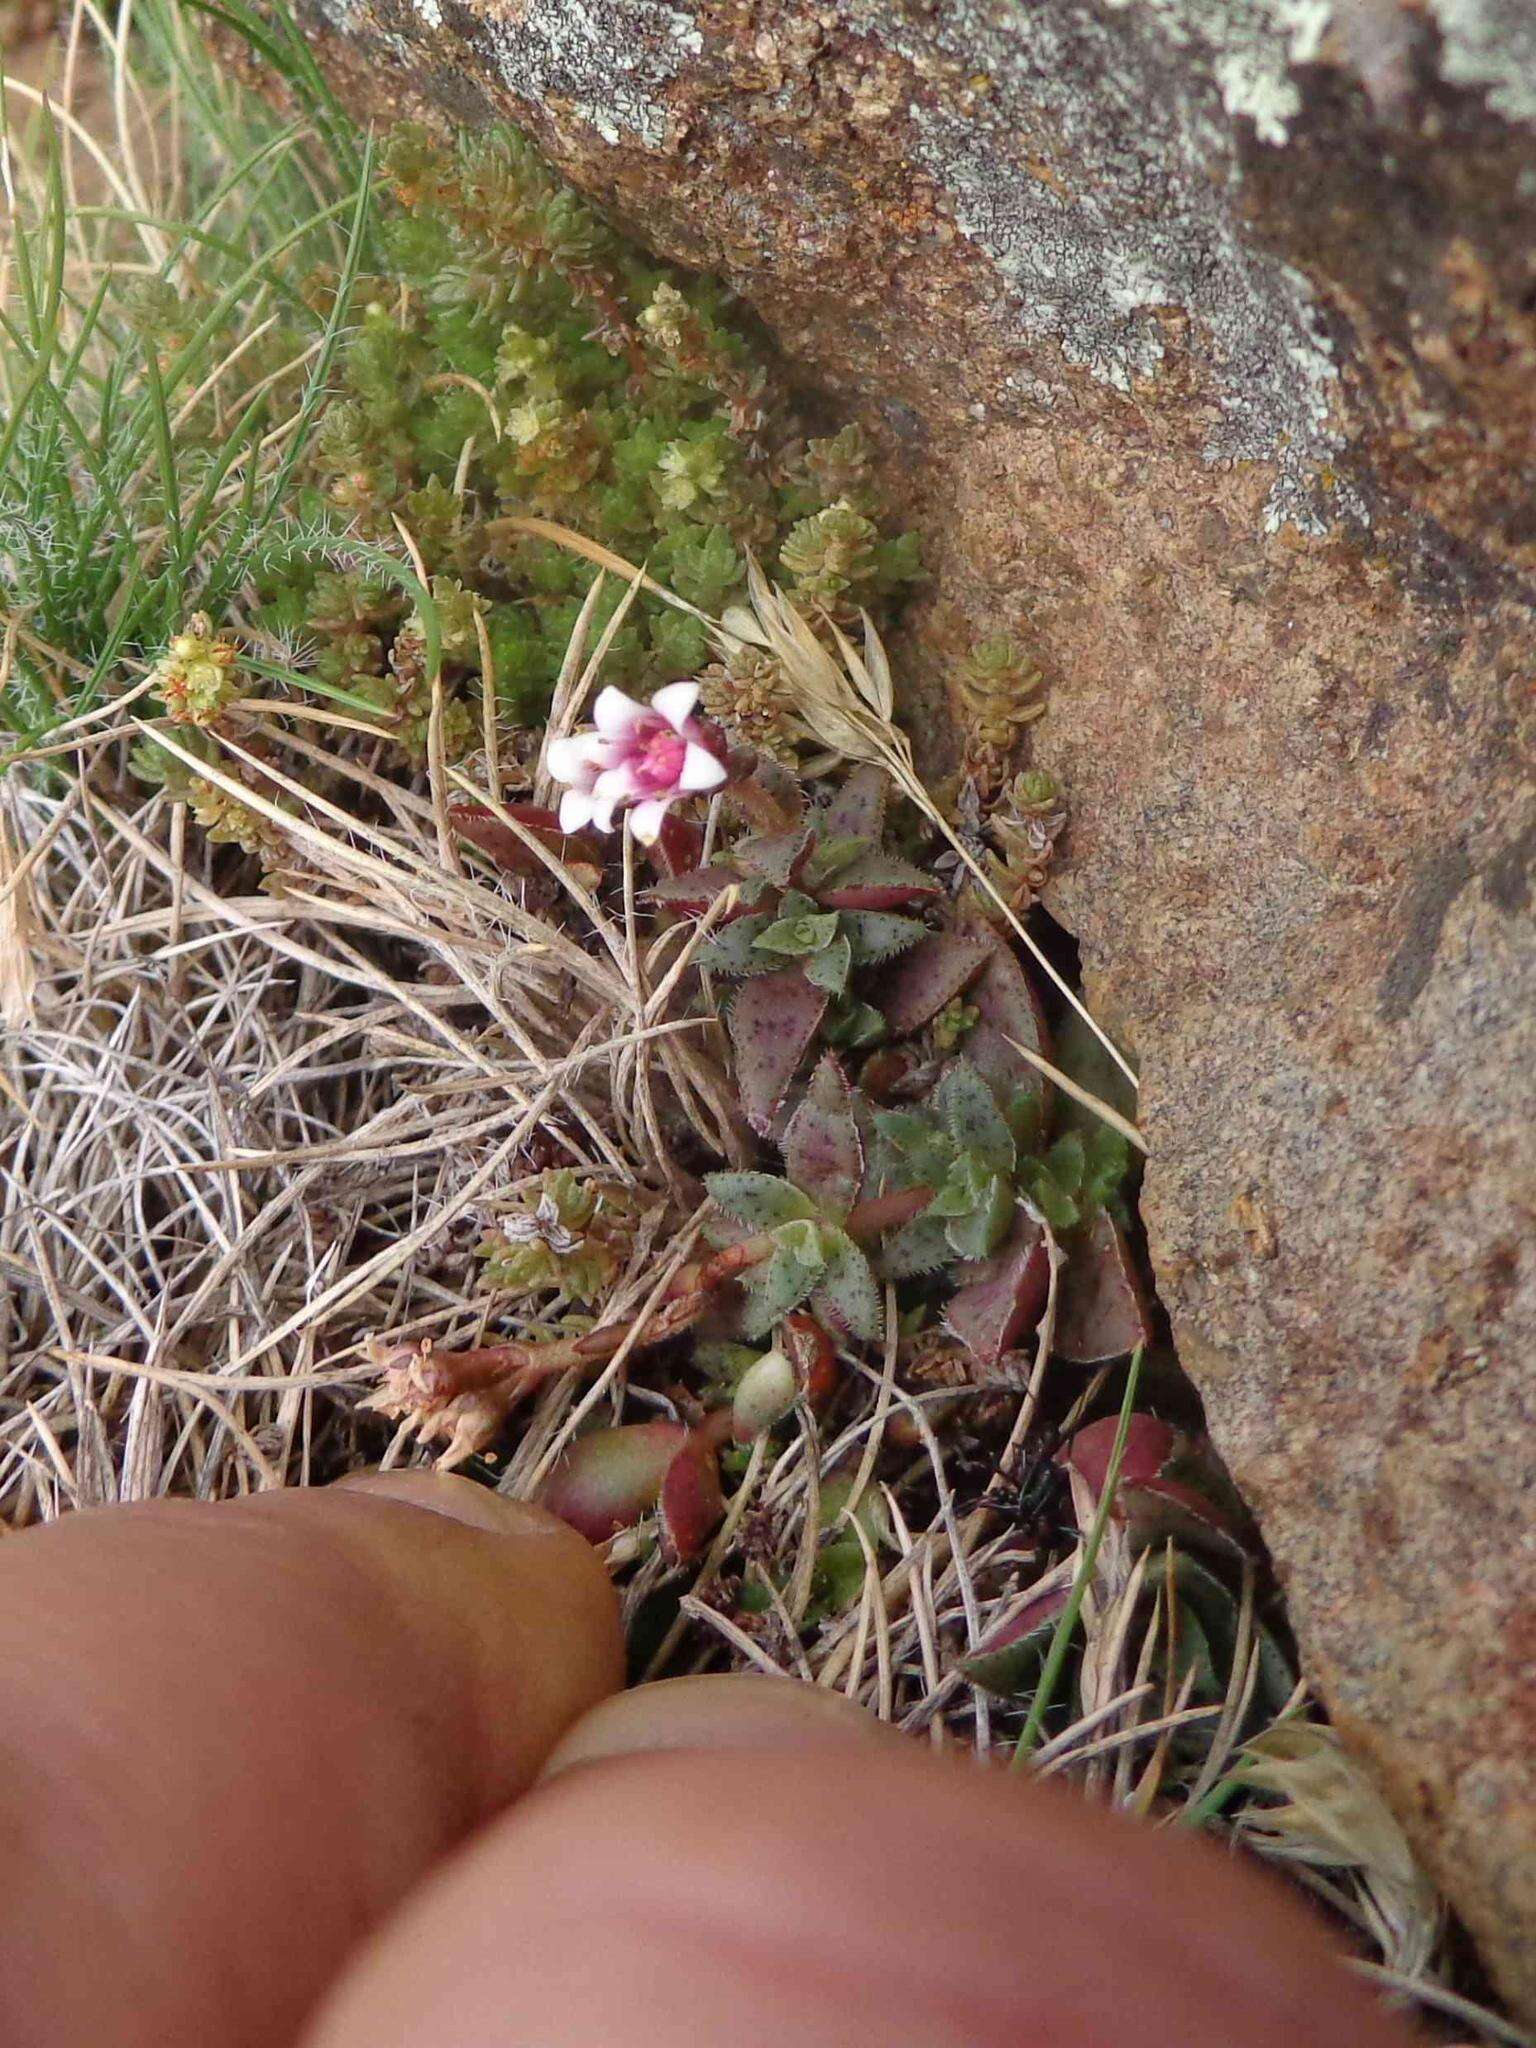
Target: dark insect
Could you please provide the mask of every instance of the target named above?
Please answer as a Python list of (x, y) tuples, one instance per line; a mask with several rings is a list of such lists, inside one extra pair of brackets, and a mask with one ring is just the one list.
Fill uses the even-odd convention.
[(1061, 1432), (1053, 1432), (1009, 1474), (999, 1470), (986, 1490), (967, 1505), (967, 1512), (981, 1507), (1005, 1517), (1021, 1532), (1033, 1552), (1046, 1552), (1071, 1537), (1074, 1532), (1070, 1511), (1070, 1490), (1066, 1470), (1054, 1460), (1063, 1439)]

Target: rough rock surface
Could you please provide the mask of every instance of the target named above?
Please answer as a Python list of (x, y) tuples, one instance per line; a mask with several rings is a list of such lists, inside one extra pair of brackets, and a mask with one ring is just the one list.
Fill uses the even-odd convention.
[(1145, 1200), (1161, 1292), (1223, 1451), (1262, 1517), (1312, 1672), (1344, 1732), (1369, 1759), (1512, 2000), (1536, 2011), (1536, 1285), (1530, 1119), (1533, 1030), (1531, 686), (1536, 637), (1536, 3), (1509, 0), (1018, 0), (312, 0), (312, 21), (356, 98), (431, 102), (463, 119), (509, 111), (655, 247), (732, 276), (809, 377), (866, 418), (902, 469), (936, 579), (910, 650), (935, 692), (964, 613), (1022, 626), (1054, 686), (1035, 757), (1062, 772), (1073, 802), (1072, 850), (1052, 907), (1079, 936), (1096, 998), (1138, 1047), (1153, 1160)]

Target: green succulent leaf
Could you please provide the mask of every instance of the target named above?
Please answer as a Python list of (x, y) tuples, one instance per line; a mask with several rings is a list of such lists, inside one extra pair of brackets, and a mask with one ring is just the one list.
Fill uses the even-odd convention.
[(874, 1123), (885, 1153), (881, 1163), (889, 1180), (898, 1188), (922, 1185), (938, 1188), (946, 1180), (956, 1161), (954, 1141), (928, 1117), (916, 1112), (886, 1111), (877, 1113)]
[(1008, 1233), (1016, 1208), (1010, 1183), (1000, 1175), (989, 1175), (971, 1206), (948, 1223), (947, 1236), (955, 1255), (964, 1260), (983, 1260), (997, 1249)]
[(728, 977), (736, 977), (771, 971), (777, 963), (773, 957), (756, 950), (756, 941), (773, 920), (766, 914), (755, 914), (737, 919), (719, 929), (714, 936), (699, 947), (694, 959), (701, 967)]
[(935, 1135), (929, 1119), (913, 1111), (892, 1110), (877, 1112), (875, 1119), (877, 1133), (889, 1149), (902, 1155), (919, 1156), (932, 1143)]
[(812, 984), (834, 995), (843, 995), (846, 990), (852, 963), (852, 956), (849, 939), (839, 936), (823, 949), (811, 954), (805, 961), (805, 973)]
[(971, 1154), (998, 1173), (1012, 1173), (1016, 1157), (1014, 1141), (989, 1086), (968, 1060), (953, 1060), (941, 1078), (934, 1095), (935, 1108), (961, 1152)]
[(927, 929), (919, 920), (894, 913), (875, 911), (850, 911), (842, 915), (843, 930), (852, 946), (853, 958), (858, 965), (873, 964), (893, 958), (915, 945), (927, 935)]
[(812, 1304), (818, 1314), (867, 1342), (878, 1342), (883, 1330), (883, 1306), (879, 1287), (866, 1254), (845, 1232), (824, 1227), (821, 1233), (826, 1264), (812, 1295)]
[(782, 916), (768, 924), (753, 940), (754, 948), (762, 953), (791, 957), (803, 957), (815, 954), (830, 946), (838, 935), (839, 917), (836, 912)]
[(705, 1177), (705, 1185), (711, 1197), (721, 1209), (751, 1230), (764, 1230), (817, 1216), (816, 1206), (807, 1194), (782, 1178), (757, 1171), (743, 1170), (715, 1172)]
[(804, 880), (812, 892), (870, 850), (868, 841), (862, 837), (847, 835), (820, 839), (804, 869)]
[[(823, 1273), (824, 1263), (819, 1255), (808, 1262), (793, 1245), (782, 1242), (782, 1233), (771, 1258), (748, 1273), (743, 1283), (743, 1333), (750, 1338), (766, 1337), (780, 1320), (807, 1299)], [(787, 1230), (808, 1229), (814, 1231), (814, 1226), (786, 1226)]]
[(896, 1280), (934, 1272), (951, 1263), (955, 1255), (949, 1237), (945, 1219), (934, 1216), (928, 1211), (909, 1222), (885, 1241), (879, 1256), (879, 1264), (886, 1277)]
[(823, 1027), (823, 1037), (828, 1045), (858, 1050), (880, 1044), (888, 1034), (888, 1026), (881, 1012), (866, 1002), (844, 1000), (830, 1013)]
[(809, 832), (801, 827), (789, 832), (758, 836), (737, 842), (732, 855), (733, 864), (745, 872), (757, 875), (782, 888), (787, 888), (809, 844)]
[(1045, 1165), (1051, 1177), (1064, 1193), (1075, 1196), (1082, 1190), (1087, 1160), (1085, 1141), (1080, 1133), (1073, 1131), (1065, 1134), (1054, 1142), (1045, 1155)]
[(1085, 1163), (1079, 1199), (1086, 1213), (1114, 1204), (1122, 1185), (1130, 1173), (1133, 1162), (1131, 1147), (1123, 1136), (1100, 1122), (1084, 1131)]
[(778, 1248), (810, 1269), (819, 1270), (825, 1264), (827, 1235), (836, 1228), (823, 1223), (812, 1205), (809, 1217), (795, 1218), (774, 1228), (774, 1239)]
[(1021, 1178), (1022, 1184), (1035, 1206), (1058, 1235), (1074, 1228), (1081, 1219), (1081, 1211), (1075, 1199), (1058, 1184), (1041, 1161), (1031, 1161)]

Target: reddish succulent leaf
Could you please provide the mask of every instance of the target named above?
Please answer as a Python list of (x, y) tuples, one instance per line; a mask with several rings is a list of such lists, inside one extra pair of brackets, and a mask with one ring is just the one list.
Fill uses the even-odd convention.
[(1025, 1606), (963, 1661), (961, 1668), (967, 1678), (998, 1696), (1011, 1699), (1027, 1689), (1038, 1673), (1041, 1659), (1072, 1593), (1069, 1581), (1033, 1594)]
[(703, 857), (705, 838), (703, 828), (695, 821), (668, 810), (663, 816), (658, 838), (648, 850), (650, 861), (657, 872), (664, 878), (681, 876), (696, 869)]
[(847, 838), (865, 839), (878, 846), (883, 826), (889, 781), (884, 771), (870, 763), (853, 768), (819, 817), (820, 836), (828, 841)]
[(743, 1108), (752, 1127), (762, 1135), (771, 1135), (776, 1114), (831, 1001), (827, 992), (813, 987), (797, 965), (744, 982), (736, 991), (727, 1016), (735, 1054)]
[(673, 1563), (687, 1562), (701, 1554), (723, 1516), (725, 1504), (715, 1443), (709, 1433), (692, 1433), (666, 1469), (660, 1492), (660, 1515), (663, 1553)]
[(994, 939), (989, 960), (967, 990), (967, 1000), (979, 1011), (981, 1020), (967, 1036), (964, 1053), (1004, 1103), (1019, 1093), (1043, 1091), (1047, 1086), (1041, 1074), (1009, 1043), (1014, 1040), (1047, 1058), (1051, 1057), (1051, 1041), (1042, 1006), (1030, 980), (1010, 947), (999, 939)]
[(863, 1148), (853, 1114), (851, 1092), (837, 1058), (828, 1052), (818, 1064), (805, 1095), (786, 1128), (783, 1144), (786, 1175), (791, 1183), (813, 1199), (830, 1216), (843, 1217), (858, 1195), (864, 1172)]
[(990, 1258), (961, 1268), (968, 1277), (949, 1302), (944, 1319), (951, 1333), (967, 1346), (983, 1366), (992, 1366), (1036, 1322), (1044, 1306), (1049, 1288), (1049, 1255), (1040, 1225), (1021, 1211), (1008, 1241)]
[(906, 862), (874, 849), (838, 871), (828, 884), (815, 890), (816, 900), (826, 909), (867, 910), (895, 910), (918, 907), (942, 894), (942, 883)]
[(1071, 1364), (1096, 1365), (1129, 1355), (1138, 1345), (1151, 1341), (1153, 1333), (1148, 1304), (1136, 1266), (1123, 1232), (1107, 1213), (1100, 1210), (1082, 1237), (1073, 1241), (1061, 1278), (1053, 1356)]
[(1171, 1539), (1187, 1546), (1230, 1554), (1243, 1548), (1233, 1519), (1195, 1487), (1167, 1479), (1117, 1490), (1116, 1512), (1125, 1523), (1133, 1548), (1140, 1549)]
[[(509, 872), (533, 877), (546, 872), (538, 857), (510, 827), (486, 806), (475, 802), (449, 803), (448, 818), (455, 831)], [(527, 803), (510, 803), (502, 806), (530, 835), (558, 856), (597, 866), (600, 856), (596, 841), (588, 831), (567, 835), (560, 830), (557, 813), (545, 807)]]
[[(1221, 1481), (1209, 1455), (1154, 1416), (1137, 1414), (1131, 1416), (1116, 1495), (1114, 1514), (1125, 1525), (1136, 1548), (1168, 1539), (1229, 1551), (1238, 1543), (1238, 1519), (1206, 1492), (1203, 1483), (1192, 1483), (1184, 1474), (1192, 1470), (1196, 1480)], [(1102, 1495), (1119, 1420), (1111, 1415), (1080, 1429), (1058, 1455), (1058, 1461), (1080, 1474), (1096, 1499)]]
[(894, 1037), (909, 1036), (931, 1020), (975, 978), (988, 961), (992, 950), (989, 942), (949, 932), (936, 932), (920, 941), (897, 961), (884, 977), (873, 1002), (881, 1010)]
[(869, 1101), (883, 1106), (898, 1101), (907, 1091), (919, 1089), (925, 1077), (931, 1087), (933, 1066), (915, 1046), (883, 1046), (866, 1058), (859, 1072), (860, 1094)]
[[(741, 878), (732, 867), (712, 865), (665, 878), (646, 891), (647, 900), (684, 915), (698, 917), (704, 915), (726, 889), (740, 883)], [(719, 922), (727, 924), (750, 912), (754, 906), (743, 900)]]
[[(1148, 1414), (1134, 1413), (1130, 1419), (1120, 1474), (1120, 1486), (1137, 1486), (1158, 1480), (1174, 1452), (1177, 1437), (1170, 1425)], [(1102, 1492), (1118, 1427), (1118, 1417), (1110, 1416), (1080, 1428), (1058, 1454), (1058, 1461), (1079, 1473), (1097, 1498)]]
[[(793, 770), (767, 756), (746, 750), (731, 755), (731, 778), (723, 793), (734, 812), (757, 830), (786, 829), (803, 818), (807, 809), (806, 791), (800, 778)], [(743, 763), (750, 763), (750, 772), (743, 774), (737, 771)]]
[(796, 1368), (802, 1392), (814, 1412), (818, 1412), (835, 1392), (840, 1380), (836, 1349), (831, 1337), (815, 1316), (803, 1311), (797, 1311), (784, 1318), (780, 1326), (780, 1343)]
[(657, 1421), (596, 1430), (579, 1439), (561, 1458), (538, 1491), (537, 1502), (595, 1543), (605, 1541), (622, 1528), (631, 1527), (656, 1505), (665, 1475), (688, 1436), (682, 1425)]

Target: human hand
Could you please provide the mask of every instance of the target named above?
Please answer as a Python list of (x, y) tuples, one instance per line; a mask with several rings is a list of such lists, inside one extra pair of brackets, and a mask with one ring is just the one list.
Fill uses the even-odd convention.
[(0, 1913), (0, 2038), (11, 2048), (720, 2048), (877, 2042), (901, 2048), (1403, 2048), (1408, 2039), (1336, 1961), (1321, 1930), (1282, 1890), (1213, 1848), (1135, 1826), (1052, 1788), (931, 1756), (826, 1695), (773, 1680), (688, 1679), (624, 1694), (617, 1606), (595, 1553), (562, 1524), (461, 1481), (414, 1473), (213, 1505), (171, 1501), (80, 1514), (0, 1543), (0, 1824), (8, 1880)]

